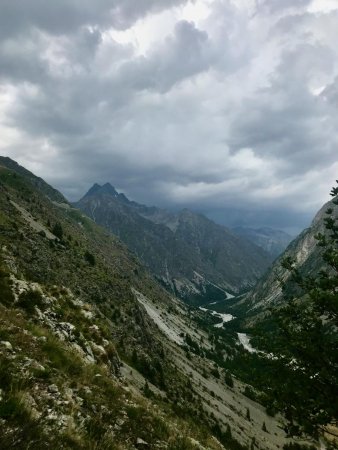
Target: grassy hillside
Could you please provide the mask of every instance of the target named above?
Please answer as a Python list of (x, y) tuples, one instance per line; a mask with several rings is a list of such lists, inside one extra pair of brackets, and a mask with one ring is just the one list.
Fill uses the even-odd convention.
[(252, 374), (257, 373), (256, 362), (238, 342), (236, 321), (227, 328), (215, 328), (217, 319), (208, 313), (185, 305), (168, 294), (147, 272), (133, 254), (117, 239), (67, 203), (61, 195), (51, 198), (52, 189), (42, 182), (37, 182), (33, 174), (10, 168), (1, 159), (0, 173), (0, 448), (35, 449), (125, 449), (146, 448), (180, 450), (189, 449), (224, 449), (244, 450), (257, 447), (263, 450), (277, 450), (290, 442), (282, 429), (283, 418), (269, 416), (248, 388)]

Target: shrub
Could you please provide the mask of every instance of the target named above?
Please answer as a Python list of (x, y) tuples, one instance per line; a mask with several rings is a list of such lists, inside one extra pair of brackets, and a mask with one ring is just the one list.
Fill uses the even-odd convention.
[(42, 295), (39, 291), (30, 289), (32, 290), (21, 293), (18, 300), (17, 305), (31, 314), (35, 312), (35, 307), (37, 307), (42, 310), (45, 309), (45, 305), (43, 301)]
[(23, 422), (29, 418), (29, 414), (24, 408), (21, 399), (16, 395), (12, 395), (4, 399), (0, 404), (0, 418), (7, 420), (15, 420), (21, 422)]
[(95, 257), (93, 254), (88, 251), (86, 251), (84, 255), (85, 260), (92, 266), (95, 266), (96, 262)]
[(61, 240), (63, 236), (63, 230), (62, 226), (58, 221), (53, 227), (52, 232), (57, 238)]
[(0, 266), (0, 302), (6, 306), (10, 306), (13, 304), (14, 300), (14, 296), (11, 289), (9, 274), (4, 268)]
[(234, 382), (232, 377), (230, 373), (228, 371), (225, 375), (225, 381), (226, 385), (232, 388), (233, 386), (234, 388)]
[(288, 443), (283, 446), (283, 450), (315, 450), (316, 448), (317, 447), (306, 445), (302, 445), (298, 443)]

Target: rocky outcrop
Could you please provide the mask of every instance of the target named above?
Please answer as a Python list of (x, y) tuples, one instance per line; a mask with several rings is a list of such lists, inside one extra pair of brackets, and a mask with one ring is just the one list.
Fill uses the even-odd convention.
[(317, 243), (316, 236), (319, 233), (327, 233), (324, 222), (325, 212), (332, 206), (332, 202), (327, 202), (316, 215), (310, 227), (306, 229), (295, 239), (290, 244), (285, 251), (274, 263), (269, 271), (265, 274), (252, 291), (251, 291), (235, 305), (235, 309), (239, 307), (244, 311), (246, 311), (245, 315), (250, 318), (250, 322), (255, 321), (257, 317), (263, 317), (271, 308), (278, 307), (283, 301), (283, 295), (281, 282), (285, 283), (287, 289), (293, 289), (291, 283), (289, 283), (290, 273), (282, 267), (281, 263), (284, 258), (291, 257), (296, 263), (297, 268), (303, 273), (309, 275), (318, 274), (323, 264), (320, 254), (321, 250)]

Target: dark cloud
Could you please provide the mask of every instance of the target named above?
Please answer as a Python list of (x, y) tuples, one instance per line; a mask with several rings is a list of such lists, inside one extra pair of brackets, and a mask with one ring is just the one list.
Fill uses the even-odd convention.
[[(17, 2), (4, 0), (0, 8), (0, 114), (1, 152), (16, 159), (54, 184), (73, 200), (81, 196), (91, 183), (109, 181), (138, 201), (177, 208), (187, 206), (206, 213), (227, 225), (271, 225), (285, 228), (306, 226), (311, 216), (324, 200), (338, 169), (336, 124), (338, 117), (337, 62), (338, 13), (312, 13), (307, 7), (308, 1), (279, 1), (259, 2), (255, 13), (225, 0), (209, 3), (210, 15), (203, 21), (190, 20), (178, 9), (168, 14), (169, 20), (176, 21), (169, 32), (161, 33), (154, 14), (186, 2), (179, 0), (98, 0), (63, 0), (51, 2), (27, 0), (18, 6)], [(129, 29), (122, 36), (115, 31)], [(196, 0), (196, 9), (204, 0)]]
[(246, 147), (250, 147), (258, 154), (267, 159), (271, 158), (283, 161), (280, 174), (287, 174), (304, 173), (314, 167), (319, 168), (324, 167), (337, 161), (337, 155), (338, 133), (334, 130), (338, 112), (330, 107), (327, 102), (327, 97), (323, 95), (314, 95), (310, 88), (312, 77), (320, 77), (321, 73), (330, 73), (334, 70), (333, 63), (333, 53), (330, 49), (319, 45), (301, 44), (294, 50), (285, 52), (282, 56), (281, 61), (270, 80), (269, 86), (256, 92), (253, 98), (248, 99), (233, 119), (229, 141), (233, 151)]
[(114, 27), (120, 29), (124, 29), (128, 28), (137, 20), (150, 12), (156, 12), (182, 3), (186, 0), (97, 0), (94, 2), (91, 0), (60, 0), (49, 2), (42, 0), (26, 0), (23, 2), (17, 2), (10, 0), (2, 0), (1, 5), (0, 25), (1, 35), (6, 36), (12, 36), (20, 33), (24, 33), (29, 28), (34, 27), (55, 35), (71, 33), (75, 30), (83, 26), (93, 26), (97, 25), (105, 28)]
[(138, 90), (153, 89), (165, 92), (169, 90), (174, 84), (199, 73), (208, 70), (210, 66), (215, 58), (214, 51), (208, 39), (207, 33), (197, 29), (193, 23), (185, 21), (181, 21), (176, 24), (173, 35), (170, 36), (147, 57), (140, 57), (123, 65), (118, 75), (125, 83)]

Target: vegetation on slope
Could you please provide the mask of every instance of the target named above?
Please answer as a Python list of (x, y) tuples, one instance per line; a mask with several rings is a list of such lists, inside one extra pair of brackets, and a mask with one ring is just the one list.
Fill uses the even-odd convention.
[[(131, 285), (160, 302), (168, 302), (165, 293), (147, 274), (125, 247), (79, 212), (64, 205), (55, 205), (33, 184), (19, 173), (0, 167), (0, 243), (1, 253), (0, 282), (0, 342), (1, 373), (0, 426), (0, 448), (69, 448), (126, 449), (144, 446), (173, 449), (192, 449), (201, 444), (217, 449), (222, 447), (212, 436), (207, 419), (202, 424), (203, 411), (196, 415), (200, 404), (188, 387), (188, 379), (181, 373), (176, 372), (169, 355), (164, 348), (157, 328), (140, 306), (131, 290)], [(156, 394), (149, 399), (127, 386), (121, 377), (121, 358), (137, 367), (153, 386), (165, 390), (166, 400)], [(175, 395), (181, 397), (180, 416), (174, 411), (172, 399)]]

